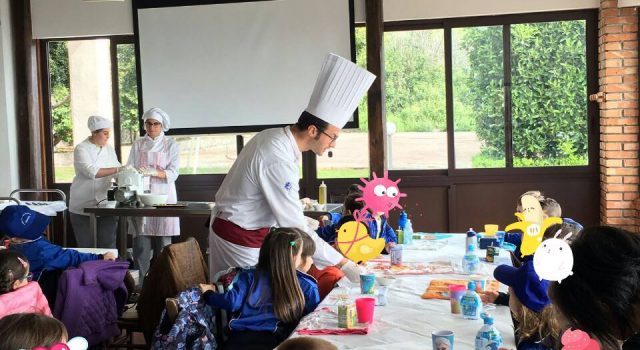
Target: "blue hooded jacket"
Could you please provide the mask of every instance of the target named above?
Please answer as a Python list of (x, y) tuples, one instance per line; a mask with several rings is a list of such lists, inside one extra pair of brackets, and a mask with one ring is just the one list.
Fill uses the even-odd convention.
[[(381, 225), (381, 231), (378, 235), (378, 230), (377, 223), (373, 215), (367, 212), (365, 216), (369, 230), (370, 237), (375, 238), (384, 238), (386, 243), (392, 242), (397, 244), (397, 236), (392, 227), (388, 223), (386, 215), (380, 215)], [(342, 216), (332, 213), (331, 218), (332, 224), (317, 229), (316, 232), (323, 240), (329, 243), (335, 243), (337, 236), (337, 224)]]
[(46, 270), (64, 270), (72, 266), (77, 266), (81, 263), (86, 261), (101, 260), (103, 256), (89, 253), (81, 253), (72, 249), (65, 249), (48, 241), (43, 236), (33, 241), (22, 243), (11, 242), (10, 249), (21, 252), (28, 259), (30, 270), (33, 274), (35, 280), (39, 279), (41, 273)]
[[(273, 309), (270, 279), (269, 275), (264, 273), (257, 269), (245, 269), (239, 273), (237, 279), (226, 293), (222, 294), (209, 291), (202, 296), (210, 306), (227, 310), (238, 315), (229, 322), (229, 328), (233, 331), (240, 331), (244, 330), (277, 332), (279, 326), (290, 327), (291, 331), (295, 325), (286, 325), (277, 319)], [(317, 283), (314, 278), (297, 270), (298, 281), (305, 299), (305, 304), (303, 316), (311, 312), (316, 308), (320, 301)]]

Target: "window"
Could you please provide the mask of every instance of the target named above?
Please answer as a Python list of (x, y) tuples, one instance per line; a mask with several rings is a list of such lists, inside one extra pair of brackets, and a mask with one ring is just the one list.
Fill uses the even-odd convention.
[(455, 161), (456, 168), (492, 168), (505, 167), (505, 141), (503, 70), (503, 38), (502, 26), (452, 28), (452, 69)]
[[(173, 136), (176, 140), (180, 149), (180, 174), (227, 174), (237, 157), (236, 134), (215, 134), (213, 135), (195, 135)], [(258, 133), (242, 133), (243, 140), (246, 145), (254, 135)]]
[(586, 50), (586, 21), (581, 20), (517, 24), (511, 25), (511, 60), (513, 139), (512, 155), (514, 167), (551, 166), (573, 166), (588, 165), (587, 93)]
[[(100, 115), (111, 119), (113, 115), (111, 85), (111, 74), (110, 43), (108, 39), (93, 39), (89, 40), (54, 41), (48, 42), (48, 56), (50, 91), (50, 107), (52, 122), (53, 158), (54, 178), (55, 183), (70, 183), (75, 174), (73, 166), (73, 150), (75, 146), (91, 135), (87, 127), (87, 121), (90, 115)], [(109, 140), (113, 144), (113, 137)]]
[(388, 168), (392, 170), (447, 169), (447, 136), (444, 43), (444, 29), (424, 30), (384, 32), (385, 101), (388, 141)]

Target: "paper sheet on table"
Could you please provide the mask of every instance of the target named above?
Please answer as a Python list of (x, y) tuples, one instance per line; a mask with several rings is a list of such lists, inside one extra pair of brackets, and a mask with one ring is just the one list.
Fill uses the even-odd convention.
[[(438, 299), (449, 300), (449, 292), (448, 287), (451, 285), (464, 285), (466, 286), (469, 281), (467, 280), (432, 280), (424, 294), (423, 293), (421, 297), (424, 299)], [(487, 281), (487, 285), (485, 288), (486, 291), (499, 291), (499, 282), (495, 280), (491, 280)]]
[(353, 328), (338, 328), (338, 317), (337, 313), (326, 307), (324, 307), (316, 310), (303, 318), (300, 322), (297, 332), (303, 335), (366, 335), (369, 330), (369, 324), (360, 324)]
[[(56, 216), (58, 212), (64, 212), (67, 208), (65, 201), (21, 201), (22, 204), (25, 205), (31, 209), (44, 215), (51, 216)], [(1, 211), (8, 206), (17, 204), (13, 201), (8, 201), (0, 204), (0, 211)]]
[(392, 265), (388, 262), (375, 263), (367, 265), (368, 269), (374, 272), (382, 272), (389, 275), (414, 275), (437, 274), (449, 274), (454, 272), (450, 261), (436, 261), (428, 263), (410, 262), (403, 263), (402, 265)]

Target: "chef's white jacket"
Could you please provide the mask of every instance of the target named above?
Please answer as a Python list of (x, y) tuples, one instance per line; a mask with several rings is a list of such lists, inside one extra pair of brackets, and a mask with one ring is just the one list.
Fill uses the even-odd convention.
[[(314, 239), (316, 246), (314, 261), (321, 267), (338, 264), (344, 257), (312, 231), (307, 225), (299, 198), (299, 164), (301, 160), (301, 153), (289, 126), (281, 128), (267, 129), (254, 136), (241, 152), (224, 180), (215, 197), (214, 216), (230, 221), (244, 229), (251, 230), (275, 226), (282, 227), (296, 227), (306, 232)], [(239, 266), (232, 255), (234, 250), (240, 253), (239, 246), (234, 249), (213, 249), (218, 254), (226, 255), (223, 260), (231, 266)], [(253, 250), (250, 255), (255, 257), (253, 264), (257, 263), (257, 249), (245, 248), (243, 254)], [(212, 243), (217, 244), (223, 239), (216, 236)], [(221, 242), (227, 246), (233, 244), (225, 241)], [(247, 264), (246, 260), (239, 263)]]
[(74, 163), (75, 175), (70, 189), (69, 212), (82, 215), (90, 215), (83, 212), (83, 209), (87, 207), (94, 207), (99, 202), (106, 199), (111, 180), (114, 176), (108, 176), (100, 178), (95, 178), (98, 171), (102, 168), (107, 168), (120, 167), (121, 165), (117, 158), (115, 151), (111, 145), (107, 144), (101, 147), (94, 144), (88, 138), (75, 147), (74, 152)]

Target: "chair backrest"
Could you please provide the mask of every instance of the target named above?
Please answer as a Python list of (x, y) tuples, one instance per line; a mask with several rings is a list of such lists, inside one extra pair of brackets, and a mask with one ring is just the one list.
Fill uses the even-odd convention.
[(150, 338), (160, 320), (161, 313), (164, 308), (166, 298), (175, 296), (190, 287), (203, 283), (208, 283), (208, 269), (197, 242), (194, 238), (189, 238), (187, 241), (170, 245), (164, 248), (162, 252), (151, 267), (145, 280), (139, 297), (137, 307), (140, 323), (146, 338)]

